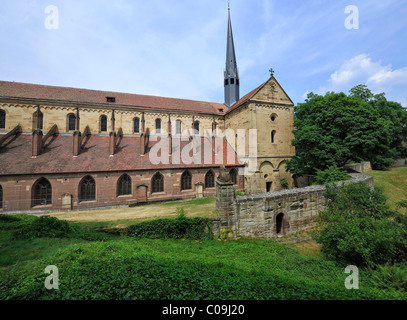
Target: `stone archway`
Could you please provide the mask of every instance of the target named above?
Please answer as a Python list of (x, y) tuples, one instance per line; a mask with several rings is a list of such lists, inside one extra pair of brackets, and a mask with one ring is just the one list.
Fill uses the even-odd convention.
[(279, 235), (288, 235), (290, 227), (288, 214), (286, 212), (280, 211), (274, 215), (273, 222), (274, 222), (273, 233), (278, 236)]

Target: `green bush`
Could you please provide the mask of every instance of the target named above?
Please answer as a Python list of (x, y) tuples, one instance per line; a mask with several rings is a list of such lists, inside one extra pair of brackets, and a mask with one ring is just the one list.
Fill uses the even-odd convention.
[(316, 179), (313, 183), (313, 185), (322, 185), (351, 179), (348, 174), (339, 168), (335, 165), (334, 166), (330, 166), (325, 170), (317, 170), (315, 178)]
[(379, 265), (376, 270), (373, 271), (372, 274), (376, 284), (380, 289), (393, 289), (407, 292), (407, 270), (406, 266), (386, 264), (382, 266)]
[(282, 187), (286, 189), (286, 187), (287, 189), (289, 185), (287, 180), (288, 179), (285, 178), (281, 179), (280, 183)]
[(316, 237), (316, 241), (322, 244), (321, 250), (327, 257), (341, 262), (359, 265), (381, 265), (379, 264), (401, 262), (407, 260), (407, 229), (403, 219), (396, 213), (391, 211), (386, 204), (386, 199), (379, 189), (372, 189), (361, 181), (361, 183), (344, 185), (338, 188), (328, 187), (326, 192), (327, 204), (327, 210), (320, 213), (320, 230)]
[(13, 238), (16, 239), (42, 238), (61, 238), (69, 236), (73, 231), (69, 225), (67, 221), (58, 220), (57, 218), (46, 216), (42, 216), (29, 223), (21, 225), (18, 229), (14, 231)]
[(379, 188), (372, 188), (364, 182), (342, 184), (341, 186), (327, 185), (325, 195), (327, 208), (328, 209), (320, 213), (320, 218), (326, 222), (332, 222), (338, 219), (347, 219), (345, 220), (367, 217), (371, 217), (378, 219), (394, 216), (396, 213), (391, 211), (386, 203), (387, 199)]
[(10, 222), (19, 221), (21, 220), (18, 216), (5, 214), (0, 214), (0, 222)]
[(212, 223), (211, 219), (198, 217), (192, 218), (186, 218), (185, 214), (181, 213), (174, 219), (158, 219), (150, 221), (142, 222), (138, 224), (127, 227), (127, 235), (137, 238), (164, 239), (191, 239), (196, 240), (209, 239), (213, 239), (212, 228)]
[(319, 234), (317, 241), (323, 245), (321, 251), (328, 257), (341, 262), (353, 264), (358, 266), (377, 265), (387, 263), (392, 263), (404, 261), (407, 255), (407, 233), (405, 229), (401, 224), (388, 220), (377, 220), (370, 217), (348, 220), (338, 220), (334, 223), (329, 223)]

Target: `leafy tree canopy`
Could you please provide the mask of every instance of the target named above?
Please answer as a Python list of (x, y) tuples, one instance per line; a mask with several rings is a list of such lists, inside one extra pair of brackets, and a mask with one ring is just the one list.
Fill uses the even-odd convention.
[(293, 144), (296, 148), (296, 156), (291, 160), (287, 162), (287, 168), (293, 174), (298, 176), (306, 174), (315, 175), (318, 170), (324, 170), (332, 166), (342, 167), (346, 164), (363, 161), (370, 161), (374, 169), (386, 169), (397, 158), (407, 155), (406, 148), (402, 143), (407, 134), (407, 112), (399, 103), (387, 101), (384, 93), (374, 95), (365, 85), (358, 85), (350, 90), (350, 94), (329, 92), (323, 96), (310, 92), (304, 103), (300, 103), (294, 107), (295, 114), (294, 123), (295, 127)]

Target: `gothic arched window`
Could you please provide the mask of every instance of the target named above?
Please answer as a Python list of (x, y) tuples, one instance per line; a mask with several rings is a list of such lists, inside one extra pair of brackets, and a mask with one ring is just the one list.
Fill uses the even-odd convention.
[(132, 190), (131, 179), (129, 175), (125, 174), (124, 174), (119, 178), (117, 188), (118, 192), (118, 196), (125, 195), (130, 195), (132, 194)]
[(69, 114), (68, 117), (68, 131), (72, 131), (76, 130), (76, 116), (73, 114)]
[(159, 134), (161, 133), (161, 119), (156, 119), (155, 121), (156, 133)]
[(140, 133), (140, 119), (138, 118), (134, 118), (133, 123), (133, 132), (136, 133)]
[(181, 134), (181, 120), (176, 120), (176, 134), (179, 135)]
[(107, 117), (103, 115), (103, 116), (100, 117), (100, 131), (103, 132), (107, 132)]
[(181, 190), (188, 190), (192, 189), (192, 176), (190, 172), (188, 171), (186, 171), (182, 174), (181, 179)]
[(45, 205), (52, 204), (52, 187), (50, 183), (47, 179), (43, 178), (42, 178), (36, 182), (33, 189), (34, 190), (33, 201), (33, 206), (41, 205)]
[(215, 179), (214, 174), (212, 170), (210, 170), (210, 172), (209, 170), (205, 176), (205, 188), (210, 188), (215, 186), (215, 181), (214, 183)]
[(96, 187), (95, 180), (90, 176), (88, 176), (83, 179), (82, 180), (79, 187), (79, 201), (92, 201), (96, 200), (96, 195), (95, 197), (96, 191)]
[(152, 181), (152, 193), (164, 192), (164, 179), (163, 175), (158, 172), (153, 176)]
[(199, 121), (195, 121), (194, 124), (194, 134), (200, 135), (199, 134), (200, 125)]

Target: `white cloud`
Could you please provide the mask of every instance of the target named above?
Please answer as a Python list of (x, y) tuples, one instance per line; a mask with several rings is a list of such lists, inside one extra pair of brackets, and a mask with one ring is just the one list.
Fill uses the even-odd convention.
[(320, 88), (318, 93), (323, 94), (328, 91), (332, 91), (337, 92), (342, 91), (347, 93), (349, 89), (359, 84), (365, 84), (374, 93), (379, 93), (384, 92), (389, 100), (399, 101), (405, 107), (407, 107), (407, 93), (404, 88), (407, 84), (407, 67), (397, 69), (393, 69), (392, 65), (383, 65), (382, 61), (373, 61), (369, 55), (365, 54), (360, 54), (344, 62), (338, 70), (331, 74), (328, 85)]

